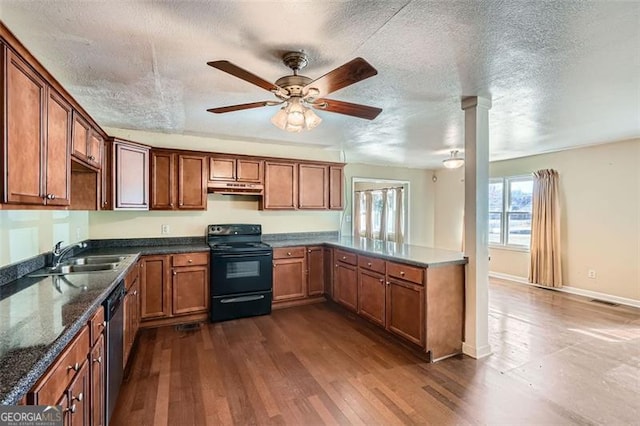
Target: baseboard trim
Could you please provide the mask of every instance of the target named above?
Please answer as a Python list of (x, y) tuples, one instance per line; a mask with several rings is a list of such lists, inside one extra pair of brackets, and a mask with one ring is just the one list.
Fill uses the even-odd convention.
[[(605, 301), (638, 308), (640, 308), (640, 300), (626, 298), (578, 288), (569, 286), (564, 286), (560, 288), (552, 288), (553, 290), (581, 296), (592, 299), (597, 299)], [(549, 289), (550, 288), (533, 283), (529, 283), (527, 278), (506, 274), (494, 272), (489, 272), (489, 277), (505, 280), (541, 288)]]
[(475, 359), (481, 359), (486, 357), (492, 354), (491, 347), (488, 345), (476, 348), (476, 347), (466, 343), (467, 342), (463, 342), (462, 348), (462, 352), (466, 355), (471, 357)]

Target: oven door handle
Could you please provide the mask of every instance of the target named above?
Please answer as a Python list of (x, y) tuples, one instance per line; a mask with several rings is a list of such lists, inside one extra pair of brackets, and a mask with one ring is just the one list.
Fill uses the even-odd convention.
[(221, 259), (236, 258), (260, 257), (271, 257), (273, 253), (269, 252), (264, 252), (266, 253), (257, 253), (235, 254), (214, 254), (212, 257)]
[(242, 296), (224, 299), (223, 299), (219, 302), (225, 304), (228, 303), (237, 303), (253, 301), (260, 300), (265, 298), (265, 295), (252, 295), (248, 296)]

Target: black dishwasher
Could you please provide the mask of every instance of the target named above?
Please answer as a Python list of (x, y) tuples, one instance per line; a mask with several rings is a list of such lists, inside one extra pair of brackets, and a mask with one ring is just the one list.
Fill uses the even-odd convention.
[(124, 283), (121, 281), (107, 298), (104, 302), (106, 324), (106, 343), (107, 347), (106, 370), (106, 414), (105, 425), (108, 425), (117, 401), (118, 394), (123, 377), (123, 339), (124, 311), (123, 300), (125, 293)]

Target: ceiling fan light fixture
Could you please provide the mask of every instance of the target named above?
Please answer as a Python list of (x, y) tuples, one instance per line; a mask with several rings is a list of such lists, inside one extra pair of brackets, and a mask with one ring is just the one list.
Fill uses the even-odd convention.
[(445, 168), (452, 169), (458, 168), (464, 165), (464, 159), (457, 156), (457, 155), (459, 151), (457, 150), (452, 150), (451, 152), (451, 156), (443, 161), (443, 164)]
[(322, 121), (321, 118), (316, 115), (313, 110), (303, 104), (300, 97), (293, 97), (288, 100), (286, 105), (280, 109), (278, 111), (271, 119), (272, 124), (281, 129), (290, 132), (300, 132), (304, 130), (310, 130), (316, 127)]

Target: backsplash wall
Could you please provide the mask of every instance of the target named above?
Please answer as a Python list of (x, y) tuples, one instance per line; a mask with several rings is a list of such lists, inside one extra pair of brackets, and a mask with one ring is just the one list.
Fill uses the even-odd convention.
[(89, 238), (89, 213), (85, 211), (44, 210), (1, 210), (0, 215), (0, 267), (18, 262), (51, 250), (56, 241), (64, 241), (63, 246)]

